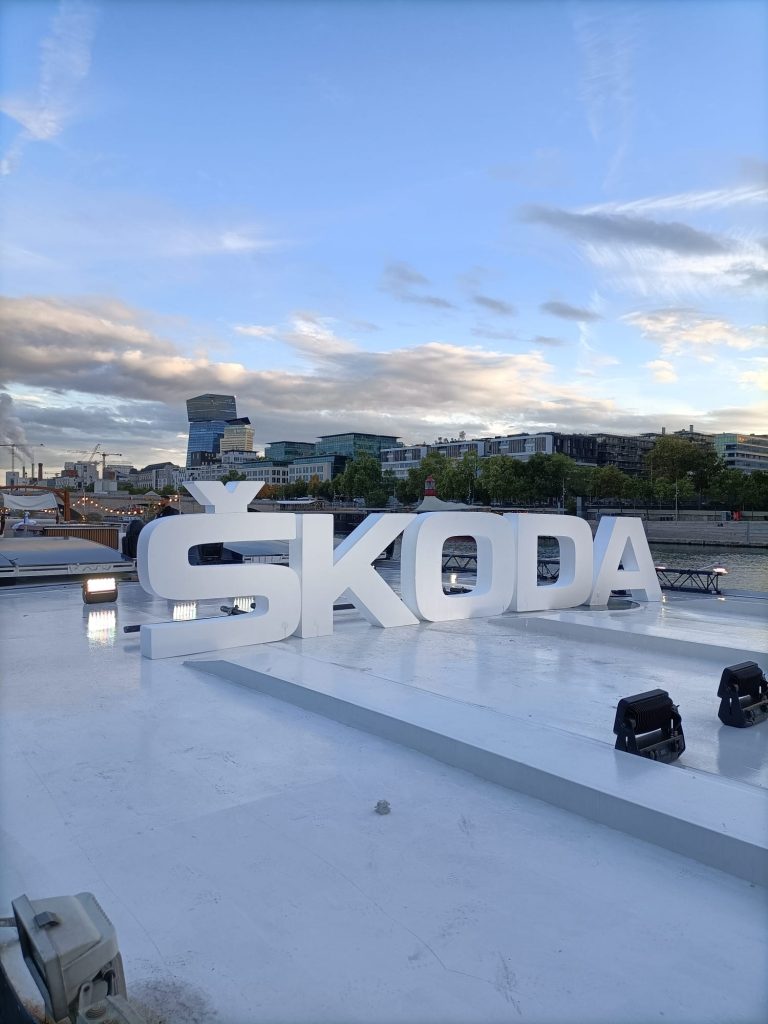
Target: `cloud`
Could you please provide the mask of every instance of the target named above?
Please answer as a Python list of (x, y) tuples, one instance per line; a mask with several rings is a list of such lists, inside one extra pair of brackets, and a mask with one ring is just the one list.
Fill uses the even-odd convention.
[(529, 206), (522, 209), (523, 220), (534, 223), (541, 223), (576, 238), (583, 243), (611, 244), (669, 251), (682, 254), (709, 255), (726, 251), (729, 247), (723, 240), (682, 223), (656, 221), (646, 218), (615, 213), (576, 213), (552, 207)]
[(479, 294), (473, 296), (472, 301), (478, 305), (491, 312), (503, 316), (512, 316), (516, 315), (517, 311), (516, 307), (502, 300), (484, 295)]
[[(758, 389), (768, 391), (768, 358), (759, 357), (749, 361), (755, 365), (755, 369), (744, 371), (737, 376), (737, 381), (742, 385), (748, 387), (757, 387)], [(762, 430), (768, 429), (768, 417)]]
[(565, 342), (561, 339), (550, 336), (537, 335), (530, 341), (533, 345), (557, 347), (565, 345)]
[(601, 319), (600, 315), (586, 308), (578, 307), (562, 302), (553, 300), (539, 305), (542, 311), (563, 319), (580, 322), (593, 322)]
[(637, 27), (634, 11), (627, 17), (626, 8), (612, 8), (602, 4), (591, 9), (582, 5), (575, 7), (574, 31), (581, 62), (581, 76), (579, 94), (584, 106), (590, 132), (595, 143), (608, 148), (609, 162), (604, 184), (609, 185), (617, 174), (628, 152), (631, 140), (634, 106), (634, 95), (632, 81), (632, 67)]
[(719, 210), (741, 205), (755, 205), (768, 203), (768, 185), (756, 184), (709, 190), (692, 191), (664, 196), (647, 197), (625, 202), (605, 203), (583, 209), (581, 214), (609, 214), (632, 215), (671, 210), (682, 210), (690, 212), (713, 209)]
[(41, 277), (66, 291), (81, 289), (84, 272), (95, 271), (100, 282), (107, 270), (127, 265), (171, 262), (174, 277), (187, 271), (182, 262), (213, 258), (235, 263), (290, 246), (290, 241), (271, 237), (267, 227), (242, 216), (239, 211), (210, 207), (205, 213), (119, 190), (80, 189), (67, 182), (55, 182), (33, 196), (23, 189), (3, 209), (4, 250), (2, 255), (4, 272), (39, 268)]
[[(255, 370), (240, 362), (219, 362), (205, 355), (190, 356), (146, 327), (151, 318), (118, 302), (85, 305), (39, 297), (4, 299), (0, 305), (3, 333), (8, 342), (3, 365), (4, 380), (16, 400), (16, 415), (31, 437), (46, 443), (46, 463), (51, 468), (58, 449), (86, 449), (99, 440), (138, 465), (169, 458), (183, 461), (186, 426), (184, 401), (205, 391), (236, 394), (239, 412), (253, 421), (258, 445), (287, 436), (312, 440), (320, 434), (353, 429), (395, 435), (410, 441), (463, 430), (474, 436), (536, 429), (633, 431), (657, 429), (668, 417), (652, 410), (641, 413), (590, 393), (587, 378), (561, 383), (541, 351), (510, 353), (437, 341), (388, 351), (366, 351), (335, 333), (333, 320), (310, 312), (296, 313), (279, 339), (302, 355), (301, 371)], [(759, 418), (754, 406), (733, 414), (717, 428), (744, 430)], [(718, 422), (703, 410), (685, 409), (680, 418), (713, 428)], [(583, 349), (583, 365), (603, 366), (614, 358)]]
[(279, 328), (272, 326), (250, 325), (233, 325), (233, 330), (237, 333), (248, 336), (259, 338), (273, 338)]
[(49, 34), (42, 40), (40, 48), (40, 71), (36, 97), (4, 97), (0, 103), (0, 109), (22, 126), (22, 130), (13, 141), (0, 163), (0, 174), (7, 175), (17, 166), (27, 145), (34, 141), (49, 141), (60, 135), (76, 113), (78, 88), (90, 71), (91, 49), (96, 23), (96, 9), (92, 4), (78, 0), (62, 0), (50, 26)]
[[(217, 362), (205, 356), (190, 356), (144, 327), (144, 316), (117, 303), (85, 306), (42, 297), (4, 299), (0, 305), (8, 355), (4, 363), (4, 379), (15, 388), (33, 389), (46, 406), (58, 407), (57, 395), (72, 394), (70, 405), (77, 408), (76, 422), (82, 421), (85, 407), (106, 410), (111, 417), (119, 407), (125, 425), (109, 423), (119, 450), (132, 457), (123, 445), (143, 434), (146, 446), (178, 446), (179, 413), (163, 419), (165, 433), (141, 424), (161, 405), (183, 412), (185, 398), (209, 391), (236, 394), (241, 412), (252, 417), (261, 443), (289, 434), (310, 439), (320, 434), (351, 428), (416, 437), (462, 423), (461, 429), (491, 433), (508, 429), (512, 420), (550, 419), (551, 402), (561, 398), (575, 421), (598, 422), (613, 406), (582, 393), (576, 384), (557, 385), (552, 367), (538, 351), (513, 354), (437, 342), (387, 351), (365, 351), (334, 332), (332, 320), (309, 313), (297, 313), (279, 339), (302, 355), (306, 365), (301, 371), (253, 370), (238, 362)], [(40, 402), (27, 401), (25, 416), (41, 418)], [(87, 425), (92, 437), (100, 420), (96, 415)]]
[(453, 303), (439, 296), (417, 292), (413, 289), (427, 286), (432, 282), (405, 262), (397, 262), (388, 265), (385, 269), (382, 278), (381, 289), (401, 301), (446, 310), (455, 308)]
[(555, 208), (538, 206), (525, 208), (521, 214), (523, 220), (546, 225), (565, 235), (577, 239), (587, 260), (608, 275), (607, 283), (619, 290), (632, 291), (648, 296), (667, 296), (674, 298), (687, 294), (711, 294), (714, 289), (747, 291), (759, 289), (764, 283), (768, 270), (768, 253), (753, 232), (718, 236), (679, 222), (656, 221), (646, 217), (605, 211), (606, 207), (596, 208), (604, 212), (572, 212)]
[(664, 384), (677, 382), (678, 376), (672, 363), (666, 360), (659, 359), (648, 362), (644, 365), (651, 370), (656, 381)]
[(694, 309), (678, 308), (664, 308), (656, 310), (628, 313), (621, 319), (638, 328), (647, 339), (659, 345), (663, 354), (672, 356), (690, 353), (700, 359), (711, 360), (713, 351), (723, 347), (744, 351), (760, 347), (768, 342), (768, 328), (760, 326), (756, 327), (740, 328), (722, 318), (706, 315)]

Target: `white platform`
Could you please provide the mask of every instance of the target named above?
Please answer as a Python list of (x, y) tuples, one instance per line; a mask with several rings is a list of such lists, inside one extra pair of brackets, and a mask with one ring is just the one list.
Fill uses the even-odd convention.
[[(115, 618), (104, 607), (84, 610), (78, 587), (51, 586), (0, 591), (3, 685), (0, 702), (0, 915), (22, 891), (34, 897), (92, 889), (117, 927), (131, 995), (153, 1024), (254, 1024), (280, 1022), (628, 1022), (668, 1019), (680, 1024), (763, 1021), (768, 999), (766, 918), (768, 890), (376, 737), (172, 661), (142, 661), (136, 635), (122, 635), (122, 624), (167, 618), (166, 604), (149, 600), (135, 584), (123, 584)], [(664, 658), (655, 663), (651, 680), (633, 648), (584, 641), (583, 649), (553, 635), (494, 621), (475, 634), (439, 626), (379, 632), (343, 612), (334, 638), (271, 645), (269, 654), (331, 671), (337, 663), (364, 680), (375, 674), (403, 687), (398, 671), (460, 710), (475, 704), (517, 725), (539, 721), (542, 707), (557, 712), (565, 741), (591, 742), (615, 762), (611, 732), (615, 694), (663, 684)], [(676, 655), (691, 763), (722, 666), (705, 652), (698, 660)], [(740, 791), (761, 778), (762, 755), (727, 756), (715, 717), (716, 752), (705, 755), (718, 771), (729, 761)], [(755, 618), (733, 614), (731, 624), (747, 650)], [(674, 777), (708, 773), (710, 768), (643, 765)], [(377, 800), (389, 799), (393, 813), (382, 817), (372, 811)], [(553, 678), (561, 681), (551, 700), (542, 688)], [(578, 731), (562, 726), (581, 707)], [(0, 953), (13, 962), (11, 935), (6, 943)], [(761, 728), (728, 732), (749, 739)]]

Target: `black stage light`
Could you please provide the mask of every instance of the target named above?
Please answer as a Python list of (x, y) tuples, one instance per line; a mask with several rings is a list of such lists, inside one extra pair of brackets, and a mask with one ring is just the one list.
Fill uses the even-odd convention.
[(756, 662), (745, 662), (725, 668), (722, 674), (717, 695), (721, 700), (718, 716), (725, 725), (742, 728), (753, 726), (768, 718), (768, 681)]
[(85, 604), (102, 603), (112, 603), (117, 601), (118, 593), (118, 587), (116, 577), (99, 576), (101, 577), (89, 577), (83, 580), (82, 589), (83, 600)]
[(621, 750), (659, 761), (670, 762), (677, 760), (685, 749), (685, 744), (680, 714), (665, 690), (656, 689), (619, 700), (613, 730), (617, 737), (615, 749)]

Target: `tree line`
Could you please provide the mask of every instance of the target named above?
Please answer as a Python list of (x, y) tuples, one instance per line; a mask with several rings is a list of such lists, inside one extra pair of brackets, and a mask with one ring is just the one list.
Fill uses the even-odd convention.
[(768, 472), (758, 470), (749, 475), (726, 467), (715, 451), (679, 438), (662, 436), (645, 457), (642, 476), (628, 475), (614, 466), (595, 467), (580, 465), (566, 455), (536, 453), (526, 462), (502, 455), (481, 458), (472, 450), (456, 461), (438, 452), (429, 452), (417, 468), (409, 469), (407, 478), (399, 481), (391, 471), (383, 471), (377, 458), (362, 452), (333, 481), (320, 481), (317, 476), (278, 487), (266, 486), (259, 497), (284, 498), (314, 497), (350, 501), (362, 499), (367, 507), (384, 508), (392, 497), (404, 504), (414, 504), (422, 499), (427, 477), (434, 477), (438, 497), (447, 501), (487, 504), (559, 504), (574, 512), (577, 495), (589, 502), (612, 501), (648, 508), (661, 505), (715, 505), (732, 510), (768, 509)]

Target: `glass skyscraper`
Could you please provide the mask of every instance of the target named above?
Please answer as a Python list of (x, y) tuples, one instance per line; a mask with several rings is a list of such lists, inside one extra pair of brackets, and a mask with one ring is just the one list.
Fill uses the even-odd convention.
[(230, 395), (206, 394), (186, 400), (189, 425), (189, 434), (186, 467), (194, 467), (203, 465), (219, 454), (221, 439), (228, 421), (237, 418), (235, 397)]

